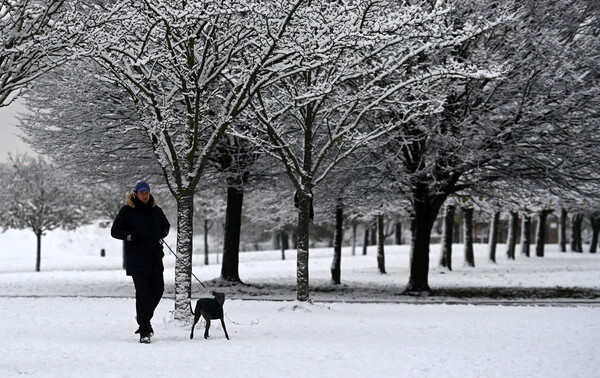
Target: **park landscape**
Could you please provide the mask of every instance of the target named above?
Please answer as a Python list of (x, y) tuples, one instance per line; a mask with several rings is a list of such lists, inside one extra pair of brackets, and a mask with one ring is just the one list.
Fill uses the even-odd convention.
[[(23, 141), (34, 153), (0, 156), (0, 331), (7, 347), (0, 360), (1, 376), (142, 376), (205, 375), (281, 377), (370, 375), (389, 376), (595, 376), (600, 365), (597, 350), (600, 270), (596, 251), (600, 232), (600, 128), (599, 5), (588, 1), (404, 1), (102, 0), (9, 0), (0, 2), (0, 109), (13, 112)], [(166, 291), (152, 323), (156, 334), (152, 345), (139, 345), (134, 334), (134, 290), (123, 269), (123, 243), (110, 237), (110, 227), (127, 194), (143, 179), (172, 225), (163, 245)], [(213, 323), (210, 339), (189, 339), (190, 302), (213, 291), (224, 291), (229, 341)]]

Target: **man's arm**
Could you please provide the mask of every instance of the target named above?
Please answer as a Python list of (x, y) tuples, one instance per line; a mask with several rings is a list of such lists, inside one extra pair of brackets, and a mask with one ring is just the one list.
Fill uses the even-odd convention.
[(126, 208), (122, 207), (115, 219), (112, 225), (111, 230), (111, 236), (117, 239), (130, 241), (134, 239), (132, 232), (128, 227), (126, 223), (126, 218), (125, 214)]

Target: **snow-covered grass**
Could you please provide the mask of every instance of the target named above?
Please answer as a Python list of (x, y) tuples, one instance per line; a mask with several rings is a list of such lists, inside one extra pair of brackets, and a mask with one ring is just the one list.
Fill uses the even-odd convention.
[[(248, 286), (220, 288), (229, 296), (225, 304), (226, 322), (231, 340), (226, 340), (218, 322), (213, 323), (209, 340), (202, 339), (202, 324), (197, 325), (196, 339), (189, 340), (189, 328), (171, 321), (174, 256), (165, 256), (167, 291), (152, 321), (156, 334), (150, 346), (137, 343), (133, 284), (121, 269), (121, 243), (110, 238), (108, 230), (90, 226), (70, 232), (56, 230), (43, 237), (42, 272), (35, 272), (35, 240), (32, 232), (10, 230), (0, 235), (0, 332), (4, 347), (0, 357), (0, 377), (32, 376), (45, 377), (140, 377), (144, 376), (297, 377), (346, 377), (350, 376), (387, 377), (596, 377), (600, 368), (600, 303), (596, 298), (589, 303), (549, 306), (506, 300), (515, 306), (480, 305), (468, 298), (456, 306), (425, 299), (397, 296), (408, 280), (408, 246), (388, 246), (386, 252), (387, 275), (378, 274), (374, 250), (362, 257), (345, 248), (342, 261), (342, 286), (329, 284), (331, 249), (311, 250), (310, 277), (314, 304), (294, 302), (295, 251), (288, 251), (283, 262), (279, 251), (242, 253), (239, 273)], [(498, 264), (487, 262), (487, 245), (476, 245), (476, 268), (463, 267), (462, 246), (454, 245), (454, 271), (450, 272), (436, 268), (440, 247), (432, 246), (430, 284), (434, 290), (501, 288), (551, 290), (558, 287), (600, 291), (600, 255), (559, 252), (554, 244), (548, 246), (545, 258), (517, 256), (517, 261), (507, 261), (502, 244), (498, 247)], [(212, 254), (210, 266), (202, 266), (203, 257), (197, 254), (193, 272), (210, 287), (221, 270)], [(195, 299), (207, 293), (194, 281)], [(100, 257), (100, 248), (105, 248), (106, 257)]]

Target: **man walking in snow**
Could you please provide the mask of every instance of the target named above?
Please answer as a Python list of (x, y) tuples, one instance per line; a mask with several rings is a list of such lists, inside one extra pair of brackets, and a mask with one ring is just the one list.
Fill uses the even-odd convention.
[(150, 192), (150, 186), (146, 181), (141, 181), (136, 184), (134, 191), (126, 196), (126, 203), (120, 210), (112, 225), (111, 236), (117, 239), (124, 240), (126, 274), (132, 277), (136, 292), (136, 317), (139, 327), (136, 333), (140, 334), (140, 343), (150, 343), (153, 332), (151, 322), (154, 312), (160, 301), (164, 290), (163, 263), (164, 252), (160, 240), (168, 234), (170, 225), (161, 208), (157, 206), (154, 198)]

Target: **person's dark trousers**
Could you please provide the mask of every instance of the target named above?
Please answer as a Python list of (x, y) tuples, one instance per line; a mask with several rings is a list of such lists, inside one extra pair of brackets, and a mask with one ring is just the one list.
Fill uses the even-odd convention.
[(154, 315), (154, 311), (158, 305), (162, 297), (164, 290), (164, 280), (162, 272), (157, 274), (143, 275), (132, 275), (136, 292), (136, 305), (137, 321), (141, 331), (150, 331), (150, 321)]

